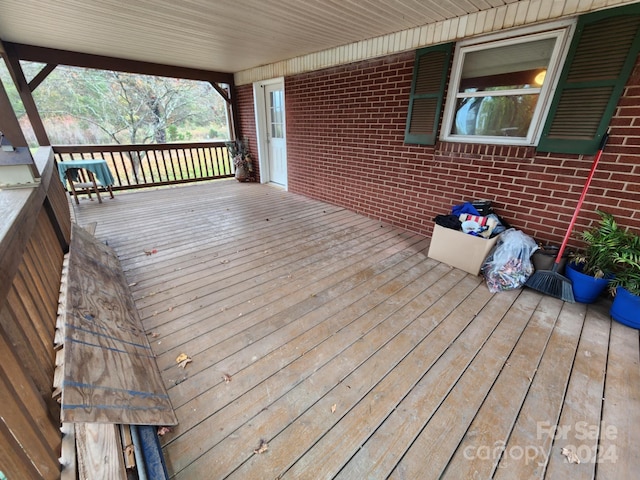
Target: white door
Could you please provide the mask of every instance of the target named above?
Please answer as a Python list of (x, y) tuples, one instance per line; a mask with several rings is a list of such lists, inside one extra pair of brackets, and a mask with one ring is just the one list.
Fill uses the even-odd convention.
[(287, 168), (286, 147), (285, 124), (284, 89), (282, 83), (265, 85), (265, 94), (266, 134), (269, 176), (270, 181), (279, 185), (287, 186)]

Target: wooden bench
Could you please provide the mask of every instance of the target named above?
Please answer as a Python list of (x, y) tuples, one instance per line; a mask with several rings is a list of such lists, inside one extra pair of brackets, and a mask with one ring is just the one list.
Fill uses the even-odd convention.
[[(53, 388), (61, 404), (61, 418), (63, 425), (62, 479), (76, 478), (76, 466), (79, 479), (107, 478), (127, 480), (126, 469), (134, 464), (135, 450), (145, 451), (144, 444), (136, 449), (135, 437), (148, 436), (150, 430), (154, 436), (146, 441), (146, 450), (154, 438), (159, 450), (156, 432), (157, 426), (168, 426), (178, 424), (172, 407), (117, 256), (111, 248), (97, 241), (89, 231), (73, 225), (69, 252), (65, 260), (56, 334), (57, 365)], [(167, 472), (163, 465), (162, 477), (157, 472), (148, 478), (165, 478)]]

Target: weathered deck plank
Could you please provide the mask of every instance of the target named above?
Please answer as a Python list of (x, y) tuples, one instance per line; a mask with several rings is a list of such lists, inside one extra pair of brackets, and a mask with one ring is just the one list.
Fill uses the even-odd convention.
[(68, 286), (64, 309), (64, 379), (62, 385), (62, 422), (90, 422), (127, 424), (172, 425), (176, 423), (176, 418), (170, 401), (160, 377), (153, 354), (114, 251), (96, 240), (85, 230), (74, 225), (71, 240), (68, 273)]
[(500, 452), (499, 465), (493, 478), (507, 480), (513, 478), (543, 478), (553, 442), (554, 428), (558, 424), (566, 390), (583, 324), (575, 318), (584, 318), (585, 305), (563, 303), (554, 329), (536, 371), (530, 388), (508, 442), (504, 446), (504, 453)]
[(640, 463), (640, 451), (637, 447), (640, 443), (640, 373), (640, 365), (637, 336), (635, 330), (613, 321), (611, 328), (611, 332), (601, 427), (599, 434), (599, 460), (596, 473), (603, 478), (632, 478), (638, 474), (637, 467)]
[(118, 424), (78, 423), (75, 426), (75, 436), (77, 440), (77, 467), (79, 480), (89, 480), (101, 478), (115, 480), (127, 480), (127, 475), (124, 465)]
[[(640, 353), (638, 332), (611, 322), (606, 301), (597, 305), (566, 304), (528, 289), (491, 295), (481, 279), (426, 258), (427, 240), (338, 208), (263, 185), (223, 182), (120, 195), (102, 205), (86, 203), (74, 208), (82, 223), (98, 221), (96, 235), (117, 250), (180, 424), (161, 439), (172, 479), (355, 478), (548, 478), (634, 479), (640, 469), (639, 430), (627, 422), (640, 419)], [(575, 426), (599, 424), (601, 420), (616, 429), (616, 436), (601, 429), (588, 448), (613, 449), (618, 455), (616, 463), (569, 464), (560, 447), (577, 442)], [(574, 437), (554, 438), (552, 428), (569, 425)], [(183, 370), (174, 361), (181, 351), (194, 360)], [(255, 453), (262, 441), (269, 445), (263, 453)]]

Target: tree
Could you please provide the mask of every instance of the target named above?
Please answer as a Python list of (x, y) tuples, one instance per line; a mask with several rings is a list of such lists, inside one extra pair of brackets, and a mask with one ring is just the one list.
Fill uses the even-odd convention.
[[(188, 80), (130, 74), (117, 72), (58, 66), (34, 92), (34, 98), (53, 144), (84, 143), (111, 143), (128, 144), (163, 143), (167, 141), (167, 128), (172, 127), (174, 137), (205, 139), (210, 131), (228, 131), (225, 102), (209, 83)], [(2, 69), (0, 76), (12, 100), (18, 100), (14, 107), (19, 117), (24, 116), (24, 111), (19, 103), (19, 97), (6, 70)], [(31, 62), (21, 62), (27, 78), (32, 78), (42, 66)], [(191, 130), (202, 132), (194, 135)]]

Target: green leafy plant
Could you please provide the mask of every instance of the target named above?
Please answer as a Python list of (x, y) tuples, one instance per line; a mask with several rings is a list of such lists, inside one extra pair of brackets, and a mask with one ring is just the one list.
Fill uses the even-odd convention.
[(628, 230), (624, 232), (623, 242), (616, 251), (612, 252), (612, 258), (615, 268), (614, 273), (614, 277), (609, 284), (611, 293), (615, 295), (615, 291), (618, 286), (623, 287), (632, 294), (640, 296), (640, 236)]
[(597, 211), (601, 218), (597, 227), (593, 228), (582, 233), (582, 238), (586, 244), (585, 248), (577, 252), (574, 256), (572, 260), (574, 264), (582, 264), (582, 272), (586, 274), (597, 278), (601, 278), (609, 276), (617, 269), (618, 263), (615, 259), (615, 253), (620, 251), (621, 246), (627, 242), (627, 234), (625, 230), (619, 227), (613, 216), (607, 212)]

